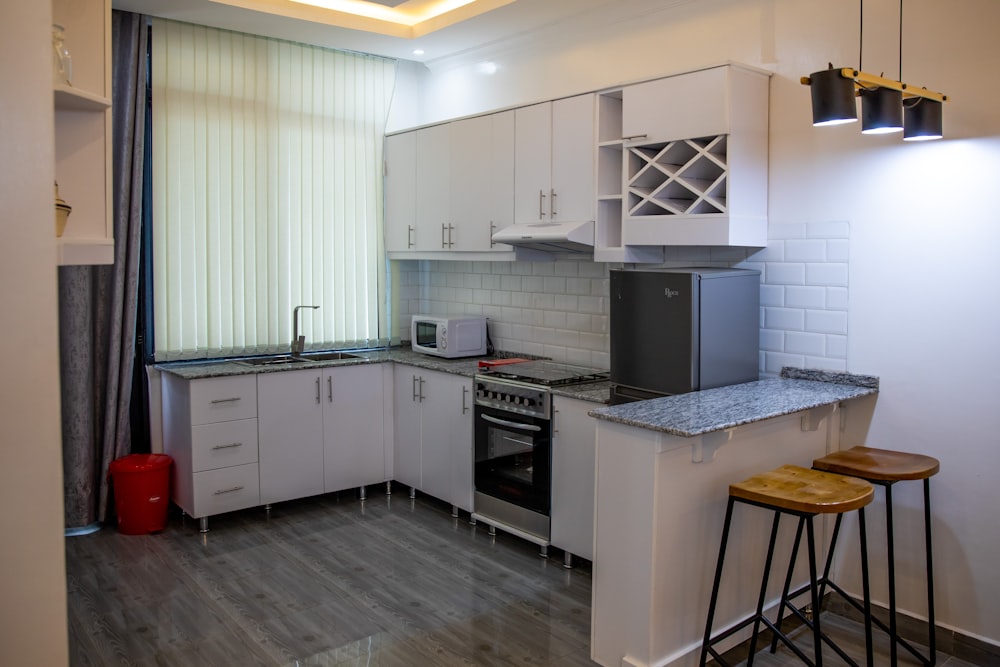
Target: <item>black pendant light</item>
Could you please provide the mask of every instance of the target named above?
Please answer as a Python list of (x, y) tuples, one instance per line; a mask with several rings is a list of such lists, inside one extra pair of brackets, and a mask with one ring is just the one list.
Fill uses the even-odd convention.
[(902, 95), (901, 91), (883, 87), (861, 88), (862, 110), (862, 134), (880, 134), (898, 132), (903, 130), (903, 116)]
[(801, 78), (801, 84), (810, 85), (814, 126), (836, 125), (857, 120), (856, 96), (862, 97), (862, 134), (879, 134), (903, 131), (904, 139), (910, 141), (937, 139), (942, 137), (942, 106), (949, 98), (944, 94), (902, 83), (903, 29), (903, 1), (899, 1), (899, 81), (862, 71), (864, 1), (860, 0), (859, 25), (859, 68), (829, 68)]
[(843, 76), (840, 68), (834, 69), (831, 64), (827, 70), (823, 70), (813, 73), (809, 77), (809, 84), (811, 89), (813, 120), (813, 126), (829, 126), (857, 121), (857, 110), (855, 98), (855, 87), (854, 80)]
[(931, 99), (920, 97), (916, 97), (906, 101), (904, 108), (904, 133), (903, 140), (908, 141), (920, 141), (938, 139), (942, 138), (943, 132), (942, 103)]

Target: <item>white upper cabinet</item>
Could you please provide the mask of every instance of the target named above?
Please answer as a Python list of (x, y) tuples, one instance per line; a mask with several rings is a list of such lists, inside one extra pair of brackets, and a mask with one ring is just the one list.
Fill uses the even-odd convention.
[(111, 0), (80, 2), (70, 0), (53, 0), (53, 22), (64, 27), (64, 45), (71, 55), (70, 82), (60, 82), (53, 72), (53, 90), (55, 121), (55, 170), (60, 196), (72, 208), (64, 233), (58, 240), (58, 261), (61, 265), (114, 263), (114, 252), (112, 194), (111, 35), (110, 28)]
[(768, 74), (737, 66), (727, 65), (626, 87), (622, 91), (623, 175), (621, 243), (624, 247), (681, 245), (765, 247), (767, 226)]
[(410, 132), (386, 137), (385, 158), (386, 162), (385, 185), (385, 245), (388, 252), (408, 251), (414, 249), (416, 217), (415, 213), (416, 191), (416, 132)]
[(451, 153), (450, 171), (451, 179), (451, 204), (447, 235), (450, 251), (510, 251), (510, 246), (492, 243), (492, 235), (495, 230), (512, 224), (514, 200), (514, 112), (510, 111), (461, 120), (449, 124)]
[(623, 89), (622, 137), (626, 144), (639, 144), (724, 134), (730, 131), (730, 113), (728, 76), (729, 68), (719, 67), (669, 77), (628, 86)]
[(527, 223), (594, 220), (594, 182), (595, 95), (588, 94), (520, 108), (515, 111), (515, 223)]
[(445, 257), (454, 252), (496, 253), (503, 251), (512, 256), (510, 247), (492, 243), (492, 232), (513, 222), (514, 180), (514, 112), (503, 112), (428, 127), (387, 137), (386, 154), (386, 245), (391, 257)]

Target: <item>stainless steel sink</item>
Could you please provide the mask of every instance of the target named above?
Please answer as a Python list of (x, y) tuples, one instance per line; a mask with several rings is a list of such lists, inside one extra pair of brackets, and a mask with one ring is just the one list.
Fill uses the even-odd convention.
[(338, 360), (361, 359), (359, 355), (343, 352), (306, 352), (296, 358), (304, 359), (308, 361), (325, 361)]
[(305, 363), (309, 360), (289, 355), (270, 355), (272, 356), (254, 357), (240, 360), (239, 363), (254, 366), (269, 366), (293, 364), (301, 363)]
[(350, 353), (335, 351), (329, 352), (314, 352), (297, 355), (282, 354), (248, 358), (240, 360), (239, 363), (255, 367), (268, 366), (276, 366), (302, 364), (313, 362), (358, 359), (364, 358)]

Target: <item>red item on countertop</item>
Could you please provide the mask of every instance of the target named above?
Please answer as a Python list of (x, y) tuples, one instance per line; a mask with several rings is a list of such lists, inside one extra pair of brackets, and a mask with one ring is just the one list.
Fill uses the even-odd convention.
[(530, 361), (529, 359), (523, 358), (504, 358), (506, 359), (488, 360), (482, 360), (478, 362), (478, 368), (492, 368), (496, 366), (500, 366), (505, 365)]

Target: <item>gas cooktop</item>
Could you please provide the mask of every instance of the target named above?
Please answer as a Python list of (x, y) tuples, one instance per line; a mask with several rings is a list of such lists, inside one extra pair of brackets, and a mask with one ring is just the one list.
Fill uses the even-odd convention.
[(609, 375), (607, 371), (549, 361), (537, 360), (498, 366), (481, 371), (480, 376), (513, 380), (546, 386), (555, 386), (599, 381), (607, 379)]

